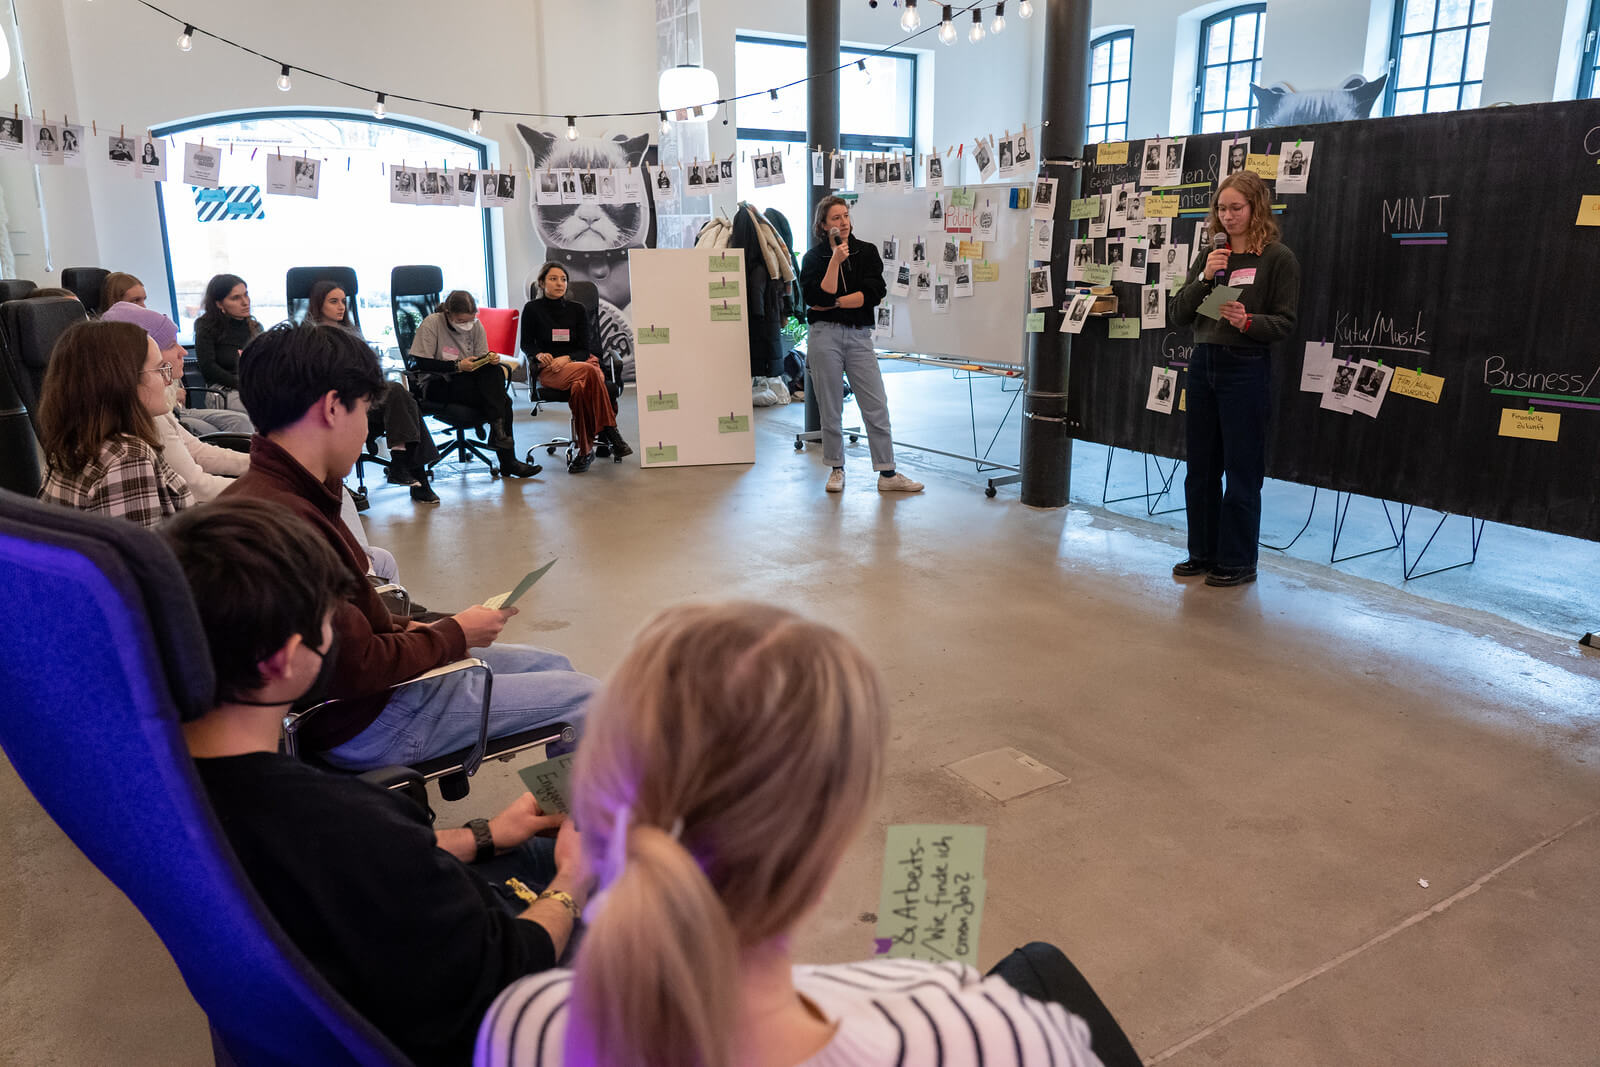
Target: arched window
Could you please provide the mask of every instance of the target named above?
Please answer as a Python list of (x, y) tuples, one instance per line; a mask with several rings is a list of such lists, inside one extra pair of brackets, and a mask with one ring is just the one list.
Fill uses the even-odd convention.
[(1094, 143), (1126, 140), (1131, 83), (1131, 53), (1135, 31), (1129, 29), (1107, 33), (1092, 40), (1089, 88), (1089, 101), (1085, 143)]
[(1257, 108), (1250, 86), (1259, 79), (1264, 42), (1266, 3), (1257, 3), (1233, 7), (1208, 17), (1201, 25), (1193, 128), (1197, 133), (1210, 133), (1254, 128), (1257, 120)]
[(1391, 52), (1392, 76), (1386, 89), (1386, 115), (1411, 115), (1478, 107), (1489, 36), (1492, 0), (1396, 0)]
[(1579, 98), (1600, 98), (1600, 0), (1595, 0), (1591, 7), (1588, 25), (1583, 44), (1582, 70), (1580, 75)]
[[(388, 290), (393, 265), (430, 262), (443, 268), (446, 288), (471, 290), (482, 304), (492, 306), (495, 298), (488, 211), (476, 208), (390, 204), (388, 165), (458, 169), (489, 168), (488, 146), (476, 138), (418, 121), (346, 109), (257, 109), (209, 115), (159, 126), (152, 132), (176, 145), (169, 162), (169, 180), (158, 185), (170, 291), (181, 332), (187, 336), (200, 312), (205, 283), (216, 273), (234, 273), (250, 284), (254, 315), (267, 326), (286, 317), (285, 275), (290, 266), (353, 266), (359, 282), (360, 321), (369, 342), (394, 344)], [(279, 151), (285, 156), (306, 152), (322, 160), (317, 197), (264, 195), (266, 157)], [(220, 189), (202, 189), (183, 183), (183, 145), (203, 143), (221, 151)]]

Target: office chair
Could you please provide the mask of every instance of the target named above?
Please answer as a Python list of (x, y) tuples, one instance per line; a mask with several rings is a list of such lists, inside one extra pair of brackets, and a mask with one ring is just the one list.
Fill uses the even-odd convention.
[(0, 305), (0, 350), (5, 361), (7, 372), (37, 435), (37, 408), (50, 355), (57, 340), (70, 326), (87, 320), (85, 305), (70, 297), (59, 297), (10, 301)]
[[(617, 353), (607, 345), (601, 335), (599, 316), (600, 300), (597, 285), (587, 281), (571, 281), (566, 296), (584, 307), (590, 353), (598, 358), (613, 405), (617, 404), (623, 389), (620, 377), (621, 364)], [(534, 402), (533, 413), (537, 417), (543, 404), (570, 403), (570, 392), (541, 385), (538, 380), (536, 354), (524, 352), (522, 357), (528, 361), (529, 387)], [(569, 430), (569, 437), (556, 437), (528, 450), (528, 461), (532, 463), (534, 451), (542, 447), (552, 456), (559, 447), (564, 449), (569, 463), (576, 450)], [(595, 455), (602, 458), (613, 455), (609, 444), (597, 440), (594, 444)], [(538, 297), (537, 283), (532, 283), (529, 290), (530, 301)], [(613, 461), (621, 463), (621, 456), (616, 456)]]
[(285, 1067), (294, 1063), (407, 1065), (410, 1061), (327, 984), (277, 926), (249, 884), (214, 816), (178, 729), (180, 711), (197, 713), (213, 700), (214, 679), (206, 642), (181, 570), (160, 536), (123, 520), (91, 515), (0, 492), (0, 578), (14, 610), (30, 622), (0, 642), (0, 676), (7, 678), (7, 699), (0, 703), (0, 746), (34, 797), (89, 859), (132, 901), (161, 938), (210, 1023), (214, 1056), (220, 1067)]
[(0, 283), (0, 302), (21, 299), (26, 297), (38, 287), (33, 281), (18, 279), (2, 279)]
[(99, 305), (105, 280), (111, 272), (107, 269), (96, 267), (77, 267), (64, 269), (61, 274), (61, 287), (69, 290), (77, 295), (83, 306), (90, 315), (96, 315), (102, 310)]
[(31, 497), (36, 497), (43, 483), (38, 444), (28, 410), (24, 407), (17, 389), (10, 356), (3, 358), (4, 367), (0, 369), (0, 488)]
[(359, 334), (360, 327), (357, 303), (358, 281), (354, 268), (339, 266), (321, 267), (292, 267), (286, 273), (286, 306), (289, 319), (297, 323), (304, 322), (309, 308), (310, 291), (317, 282), (325, 280), (335, 282), (347, 295), (347, 317)]

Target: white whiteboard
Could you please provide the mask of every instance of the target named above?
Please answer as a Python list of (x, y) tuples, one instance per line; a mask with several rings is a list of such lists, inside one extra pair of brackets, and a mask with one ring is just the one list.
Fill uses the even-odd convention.
[[(629, 254), (632, 328), (635, 336), (639, 429), (637, 453), (642, 467), (652, 467), (755, 462), (748, 326), (748, 298), (742, 249), (630, 249)], [(713, 307), (738, 310), (728, 321), (713, 321)], [(736, 292), (712, 298), (712, 285), (736, 286)], [(657, 330), (667, 330), (666, 343), (647, 343)], [(712, 269), (718, 257), (726, 257), (725, 269)], [(675, 406), (665, 407), (671, 397)]]
[[(975, 362), (1022, 365), (1026, 349), (1025, 316), (1028, 311), (1028, 258), (1032, 209), (1010, 209), (1011, 190), (1022, 182), (964, 186), (974, 192), (979, 210), (988, 202), (996, 211), (996, 239), (985, 243), (984, 258), (999, 267), (997, 282), (975, 282), (973, 296), (953, 298), (949, 313), (936, 315), (932, 301), (919, 299), (914, 290), (903, 298), (890, 293), (884, 301), (894, 307), (894, 334), (875, 340), (878, 349), (914, 355), (942, 356)], [(928, 229), (927, 212), (934, 191), (918, 187), (910, 194), (866, 187), (851, 211), (853, 236), (882, 248), (885, 238), (899, 237), (902, 261), (910, 261), (914, 239), (922, 235), (934, 260), (947, 235), (970, 239), (971, 235), (948, 235)]]

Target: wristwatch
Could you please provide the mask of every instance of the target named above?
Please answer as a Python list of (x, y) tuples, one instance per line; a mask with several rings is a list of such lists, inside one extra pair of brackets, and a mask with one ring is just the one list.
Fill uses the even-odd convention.
[(464, 827), (472, 832), (476, 848), (473, 863), (483, 863), (495, 857), (496, 853), (496, 847), (493, 839), (488, 820), (481, 818), (475, 818), (466, 823)]

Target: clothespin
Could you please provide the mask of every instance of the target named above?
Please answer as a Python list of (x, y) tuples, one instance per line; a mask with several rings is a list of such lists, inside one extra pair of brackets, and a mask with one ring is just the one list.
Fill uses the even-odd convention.
[(97, 124), (97, 120), (91, 120), (92, 135), (98, 137)]
[(281, 154), (281, 145), (277, 150), (277, 157), (280, 161), (282, 157)]
[(41, 109), (41, 125), (48, 125), (48, 119), (46, 110)]
[(252, 153), (250, 158), (252, 162), (255, 159), (256, 155), (259, 150), (259, 146), (252, 149)]

